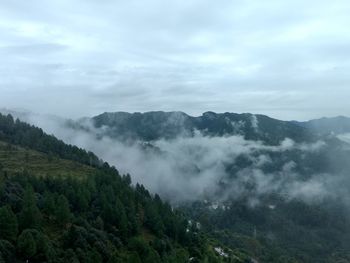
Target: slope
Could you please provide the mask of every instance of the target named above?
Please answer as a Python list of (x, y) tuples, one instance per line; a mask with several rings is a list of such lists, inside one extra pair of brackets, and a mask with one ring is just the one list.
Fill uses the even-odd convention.
[(249, 258), (238, 251), (227, 250), (221, 255), (214, 250), (214, 246), (219, 246), (217, 242), (206, 237), (193, 222), (189, 222), (182, 214), (160, 199), (158, 195), (152, 195), (141, 185), (132, 186), (129, 174), (121, 176), (116, 169), (101, 161), (94, 155), (76, 147), (67, 145), (53, 137), (45, 134), (39, 129), (16, 120), (9, 116), (0, 115), (0, 159), (0, 261), (5, 262), (164, 262), (188, 262), (191, 257), (191, 262), (248, 262)]

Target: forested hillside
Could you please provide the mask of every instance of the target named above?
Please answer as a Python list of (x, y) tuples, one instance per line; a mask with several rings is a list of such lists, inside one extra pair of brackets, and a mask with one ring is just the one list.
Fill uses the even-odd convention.
[[(252, 115), (243, 115), (249, 117), (239, 131), (239, 136), (221, 135), (223, 121), (222, 115), (204, 114), (208, 128), (202, 130), (204, 134), (170, 139), (175, 130), (158, 130), (158, 137), (169, 138), (150, 142), (136, 142), (142, 147), (115, 143), (117, 138), (105, 140), (106, 134), (92, 132), (89, 138), (95, 144), (101, 145), (99, 155), (111, 147), (120, 154), (116, 163), (127, 162), (137, 150), (142, 160), (131, 164), (140, 166), (137, 170), (145, 179), (162, 180), (161, 192), (165, 197), (168, 189), (179, 189), (171, 200), (176, 209), (156, 195), (149, 192), (140, 184), (133, 185), (129, 174), (124, 175), (92, 153), (63, 142), (37, 128), (7, 116), (0, 115), (0, 138), (1, 212), (0, 241), (1, 256), (4, 262), (73, 262), (251, 262), (255, 260), (268, 263), (316, 262), (329, 263), (350, 261), (350, 221), (349, 194), (350, 146), (333, 136), (309, 138), (313, 132), (282, 122), (259, 118), (260, 122), (253, 127)], [(151, 133), (152, 129), (164, 125), (155, 121), (162, 112), (147, 116), (154, 121), (135, 131), (138, 126), (131, 126), (124, 130), (125, 134)], [(78, 137), (82, 134), (76, 126), (67, 132), (69, 136), (77, 132)], [(205, 189), (202, 180), (207, 174), (212, 175)], [(166, 174), (156, 166), (169, 167)], [(163, 178), (168, 178), (173, 184), (164, 183)], [(276, 130), (280, 130), (279, 137), (273, 136)], [(190, 193), (194, 199), (189, 199), (185, 194)], [(109, 130), (102, 127), (97, 132)], [(295, 136), (293, 141), (287, 136)]]
[[(160, 173), (159, 178), (169, 177), (176, 178), (173, 189), (179, 193), (190, 193), (183, 203), (182, 208), (189, 216), (202, 224), (202, 229), (219, 239), (228, 246), (243, 249), (262, 262), (350, 262), (350, 210), (349, 206), (350, 168), (350, 146), (336, 136), (347, 131), (346, 118), (323, 119), (304, 123), (279, 121), (262, 115), (207, 112), (196, 118), (180, 112), (147, 112), (145, 113), (105, 113), (93, 118), (94, 130), (98, 138), (112, 137), (116, 140), (125, 135), (137, 142), (141, 140), (148, 147), (143, 155), (145, 159), (150, 160), (162, 167), (170, 167), (166, 176)], [(162, 186), (158, 192), (166, 196), (169, 191), (161, 191), (167, 186)], [(177, 195), (169, 197), (176, 200)], [(190, 199), (197, 193), (197, 198)], [(152, 146), (157, 147), (154, 151)]]
[(190, 221), (156, 195), (151, 194), (141, 185), (132, 186), (130, 175), (120, 175), (116, 169), (98, 159), (93, 153), (65, 144), (54, 137), (47, 135), (40, 129), (18, 121), (9, 116), (0, 115), (0, 262), (89, 262), (93, 263), (104, 262), (218, 262), (249, 262), (250, 258), (240, 251), (221, 248), (217, 241), (210, 239), (200, 230), (200, 226), (195, 221)]
[[(166, 112), (158, 111), (156, 112), (134, 113), (119, 112), (111, 113), (106, 113), (96, 116), (91, 119), (93, 124), (96, 128), (104, 127), (104, 134), (116, 138), (140, 139), (146, 141), (157, 140), (162, 138), (171, 139), (185, 135), (193, 135), (197, 130), (205, 135), (214, 136), (240, 135), (249, 140), (261, 140), (270, 144), (277, 144), (286, 137), (299, 141), (314, 139), (311, 133), (305, 128), (290, 122), (277, 120), (264, 115), (257, 115), (246, 113), (240, 114), (227, 112), (223, 113), (205, 112), (200, 116), (194, 117), (182, 112)], [(86, 119), (82, 119), (79, 123), (83, 124)]]
[(244, 198), (237, 200), (232, 200), (220, 203), (196, 202), (184, 207), (188, 215), (202, 223), (203, 229), (227, 245), (248, 251), (261, 262), (275, 263), (311, 263), (315, 262), (322, 263), (350, 262), (350, 233), (349, 212), (341, 200), (328, 200), (315, 204), (308, 204), (298, 200), (288, 201), (277, 195), (263, 197), (260, 204), (255, 207), (249, 206)]

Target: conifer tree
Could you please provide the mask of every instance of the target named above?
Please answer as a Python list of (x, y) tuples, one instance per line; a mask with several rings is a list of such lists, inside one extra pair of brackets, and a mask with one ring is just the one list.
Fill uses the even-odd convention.
[(63, 225), (67, 224), (70, 220), (72, 215), (71, 214), (69, 206), (69, 203), (67, 199), (64, 195), (60, 195), (57, 200), (56, 205), (56, 219), (59, 223)]
[(36, 254), (37, 249), (35, 240), (30, 230), (24, 230), (19, 237), (17, 243), (19, 252), (20, 252), (25, 259), (26, 259), (30, 258)]
[(31, 186), (27, 186), (24, 193), (21, 212), (19, 216), (21, 229), (32, 228), (39, 228), (40, 226), (41, 221), (42, 217), (40, 211), (37, 206), (37, 203), (35, 194), (32, 187)]
[(0, 239), (2, 239), (10, 241), (15, 241), (17, 237), (18, 231), (18, 223), (16, 215), (15, 215), (12, 210), (10, 206), (5, 206), (0, 208)]

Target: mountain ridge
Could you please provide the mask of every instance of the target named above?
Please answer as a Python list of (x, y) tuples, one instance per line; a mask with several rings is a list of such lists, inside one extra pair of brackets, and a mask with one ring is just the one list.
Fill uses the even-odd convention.
[(333, 134), (337, 135), (341, 134), (348, 133), (350, 132), (350, 118), (345, 116), (339, 115), (340, 116), (332, 117), (325, 117), (317, 119), (310, 120), (305, 122), (296, 122), (297, 124), (301, 126), (309, 129), (317, 133), (322, 135)]
[[(347, 175), (350, 168), (348, 160), (349, 149), (334, 137), (322, 137), (322, 141), (310, 143), (299, 138), (300, 144), (287, 138), (275, 145), (268, 140), (274, 134), (280, 133), (279, 139), (285, 138), (288, 134), (280, 132), (284, 128), (298, 136), (308, 129), (293, 123), (287, 123), (262, 116), (250, 114), (239, 116), (232, 114), (216, 114), (212, 112), (206, 112), (189, 124), (199, 125), (202, 134), (191, 137), (165, 141), (163, 137), (153, 143), (162, 151), (154, 153), (147, 144), (143, 144), (147, 150), (138, 150), (139, 158), (128, 168), (139, 167), (142, 175), (162, 183), (161, 187), (166, 190), (168, 182), (161, 179), (168, 175), (174, 176), (171, 186), (179, 183), (183, 195), (184, 186), (194, 185), (190, 195), (199, 194), (193, 191), (201, 186), (202, 178), (209, 174), (215, 177), (208, 182), (215, 192), (207, 198), (192, 202), (188, 201), (185, 206), (177, 205), (186, 216), (201, 224), (201, 228), (207, 233), (215, 237), (228, 247), (237, 248), (262, 262), (336, 262), (337, 258), (345, 260), (350, 258), (347, 252), (350, 228), (348, 221), (347, 207), (345, 202), (348, 195), (346, 190), (350, 182)], [(70, 146), (62, 151), (62, 143), (52, 143), (52, 137), (46, 137), (41, 129), (33, 129), (32, 125), (22, 124), (8, 116), (3, 118), (4, 125), (0, 127), (0, 137), (11, 143), (20, 143), (26, 147), (33, 147), (50, 155), (51, 150), (62, 158), (75, 158), (88, 166), (91, 162), (88, 152)], [(126, 122), (125, 133), (135, 128), (144, 128), (140, 132), (158, 132), (158, 136), (170, 131), (177, 135), (179, 130), (171, 131), (172, 127), (183, 127), (183, 117), (188, 118), (181, 113), (150, 112), (144, 120), (142, 114), (136, 114), (137, 118)], [(90, 134), (84, 139), (90, 143), (94, 138), (96, 144), (103, 144), (99, 153), (110, 150), (120, 150), (115, 157), (121, 163), (131, 160), (138, 146), (114, 144), (112, 138), (104, 138), (106, 129), (102, 124), (100, 128), (84, 126)], [(244, 122), (242, 132), (251, 132), (250, 141), (243, 139), (244, 134), (234, 133), (239, 136), (226, 136), (223, 131), (228, 123), (225, 118), (236, 123)], [(92, 160), (96, 168), (116, 173), (116, 169), (101, 162), (97, 158)], [(114, 177), (104, 178), (103, 192), (110, 192), (108, 188)], [(159, 120), (169, 120), (169, 115), (175, 117), (165, 129), (159, 124)], [(259, 140), (265, 137), (257, 137), (267, 127), (271, 133), (264, 142)], [(155, 169), (146, 169), (147, 165), (157, 167), (162, 159), (160, 173)], [(107, 214), (115, 210), (107, 207), (103, 219), (108, 220)], [(81, 136), (79, 125), (70, 130)], [(124, 258), (130, 257), (129, 251), (125, 251)], [(93, 133), (96, 128), (99, 132), (95, 138)], [(140, 233), (149, 238), (148, 231)], [(127, 201), (121, 193), (118, 198)], [(180, 178), (185, 175), (182, 186)], [(134, 114), (123, 113), (123, 117)], [(122, 180), (130, 181), (126, 175)], [(161, 195), (161, 191), (152, 191)], [(134, 148), (127, 152), (129, 146)], [(195, 240), (194, 245), (201, 241)], [(42, 135), (47, 139), (42, 141)], [(25, 130), (32, 131), (26, 134)], [(251, 150), (245, 151), (242, 147)], [(175, 161), (167, 163), (170, 159)], [(155, 157), (155, 162), (150, 161)], [(118, 161), (114, 163), (118, 167)]]
[(95, 128), (104, 128), (108, 136), (115, 137), (128, 137), (132, 133), (131, 137), (148, 141), (156, 140), (162, 138), (170, 139), (183, 135), (192, 136), (196, 130), (208, 136), (242, 135), (249, 140), (261, 140), (272, 144), (276, 144), (288, 137), (296, 141), (311, 139), (312, 137), (308, 130), (301, 126), (288, 121), (283, 121), (272, 118), (265, 115), (246, 113), (216, 113), (211, 111), (205, 112), (201, 116), (194, 117), (182, 112), (177, 111), (173, 112), (154, 111), (142, 113), (138, 112), (133, 113), (121, 112), (106, 112), (90, 118)]

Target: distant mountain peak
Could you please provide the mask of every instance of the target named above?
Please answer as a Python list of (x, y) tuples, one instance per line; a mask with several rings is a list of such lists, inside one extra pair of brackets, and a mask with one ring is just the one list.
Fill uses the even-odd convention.
[(316, 133), (323, 135), (332, 134), (338, 135), (339, 134), (350, 133), (350, 118), (349, 118), (345, 116), (339, 116), (335, 117), (325, 117), (304, 122), (294, 122), (297, 124), (301, 126), (311, 130)]
[(306, 129), (295, 123), (277, 120), (264, 115), (253, 114), (249, 113), (217, 113), (210, 111), (205, 112), (196, 118), (180, 111), (173, 111), (169, 112), (159, 111), (152, 111), (143, 113), (137, 112), (133, 113), (121, 112), (106, 112), (91, 119), (97, 128), (102, 126), (106, 128), (106, 135), (111, 137), (126, 138), (131, 138), (146, 141), (150, 141), (163, 138), (167, 139), (185, 135), (189, 136), (193, 135), (197, 131), (207, 136), (217, 136), (238, 135), (250, 140), (260, 140), (270, 144), (277, 144), (286, 138), (290, 138), (297, 141), (309, 140), (311, 137)]

